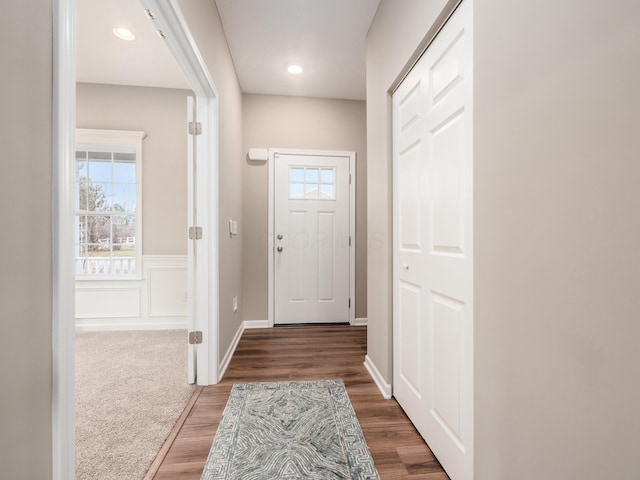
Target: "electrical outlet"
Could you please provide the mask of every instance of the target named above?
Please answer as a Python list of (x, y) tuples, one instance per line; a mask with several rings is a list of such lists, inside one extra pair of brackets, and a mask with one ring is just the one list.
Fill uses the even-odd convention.
[(238, 298), (236, 295), (233, 299), (232, 306), (233, 304), (233, 312), (235, 313), (237, 311), (238, 307)]

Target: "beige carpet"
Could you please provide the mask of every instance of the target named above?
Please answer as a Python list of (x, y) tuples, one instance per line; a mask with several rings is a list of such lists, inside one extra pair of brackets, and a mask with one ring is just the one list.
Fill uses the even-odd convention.
[(167, 331), (101, 332), (78, 333), (76, 337), (76, 480), (134, 480), (143, 478), (195, 389), (186, 382), (186, 330), (166, 330)]

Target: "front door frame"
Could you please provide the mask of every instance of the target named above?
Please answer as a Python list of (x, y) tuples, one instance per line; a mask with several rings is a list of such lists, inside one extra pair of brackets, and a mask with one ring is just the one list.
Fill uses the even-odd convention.
[(268, 250), (268, 326), (273, 327), (275, 323), (275, 279), (274, 256), (275, 244), (274, 240), (275, 228), (275, 163), (276, 155), (281, 154), (289, 155), (332, 156), (349, 157), (350, 182), (349, 187), (349, 234), (351, 239), (349, 253), (349, 286), (350, 290), (349, 295), (351, 301), (349, 313), (349, 325), (355, 325), (355, 312), (356, 308), (355, 301), (355, 228), (356, 174), (356, 151), (312, 150), (298, 149), (270, 148), (268, 158)]
[[(52, 249), (53, 257), (52, 352), (53, 377), (52, 392), (52, 480), (67, 480), (75, 477), (75, 277), (73, 267), (73, 212), (75, 131), (76, 127), (76, 0), (53, 0), (53, 122), (52, 143), (53, 165)], [(197, 260), (199, 267), (198, 297), (204, 299), (197, 306), (198, 327), (203, 330), (203, 343), (198, 346), (198, 383), (203, 385), (218, 383), (218, 266), (219, 256), (218, 205), (218, 93), (176, 1), (140, 0), (142, 4), (156, 12), (156, 23), (165, 32), (167, 46), (183, 71), (199, 101), (198, 117), (203, 124), (203, 133), (198, 140), (199, 196), (197, 200), (204, 239)]]

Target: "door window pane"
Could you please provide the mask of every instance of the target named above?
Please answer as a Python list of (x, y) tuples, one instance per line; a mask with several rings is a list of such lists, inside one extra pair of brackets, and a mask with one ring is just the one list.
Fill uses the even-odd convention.
[(334, 182), (334, 169), (332, 168), (323, 168), (321, 171), (321, 182), (324, 183), (328, 183), (333, 184)]
[(303, 167), (297, 166), (289, 168), (289, 195), (290, 199), (327, 200), (335, 200), (335, 168)]
[(297, 184), (294, 183), (290, 184), (290, 198), (295, 199), (303, 198), (304, 194), (304, 184)]
[(323, 184), (320, 186), (321, 192), (321, 198), (324, 199), (335, 199), (334, 190), (334, 185)]
[(317, 183), (315, 184), (305, 184), (305, 198), (310, 199), (317, 199), (318, 197), (318, 185)]
[(315, 168), (307, 168), (306, 171), (305, 179), (307, 183), (316, 183), (320, 180), (318, 180), (319, 176), (319, 169)]
[(292, 167), (290, 169), (290, 182), (304, 182), (304, 168), (300, 168)]

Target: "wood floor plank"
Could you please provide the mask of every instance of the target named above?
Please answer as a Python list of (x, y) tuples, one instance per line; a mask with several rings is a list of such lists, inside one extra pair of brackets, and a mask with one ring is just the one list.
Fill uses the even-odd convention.
[(447, 476), (425, 443), (395, 400), (384, 400), (363, 364), (366, 353), (366, 327), (332, 326), (310, 327), (305, 326), (246, 330), (243, 335), (222, 381), (217, 385), (205, 387), (192, 408), (155, 475), (154, 480), (199, 480), (219, 422), (234, 383), (298, 380), (321, 380), (342, 378), (373, 458), (382, 480), (448, 480)]

